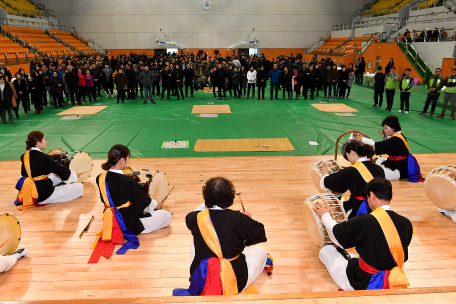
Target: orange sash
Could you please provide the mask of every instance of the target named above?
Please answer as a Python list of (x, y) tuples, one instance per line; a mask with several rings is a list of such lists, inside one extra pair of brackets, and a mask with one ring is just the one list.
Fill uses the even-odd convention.
[(406, 146), (409, 152), (410, 152), (409, 146), (403, 135), (400, 133), (395, 133), (391, 136), (393, 137), (397, 137), (401, 139), (402, 139), (402, 140)]
[(38, 192), (34, 181), (44, 180), (48, 178), (48, 175), (43, 175), (33, 178), (32, 178), (30, 166), (30, 151), (27, 151), (24, 155), (23, 161), (24, 167), (26, 171), (28, 177), (25, 179), (17, 198), (17, 202), (22, 202), (22, 205), (17, 206), (17, 210), (24, 210), (30, 208), (35, 208), (34, 202), (38, 199)]

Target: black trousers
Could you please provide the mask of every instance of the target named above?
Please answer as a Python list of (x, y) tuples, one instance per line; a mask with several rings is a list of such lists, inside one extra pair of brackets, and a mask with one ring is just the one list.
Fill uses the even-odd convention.
[[(279, 83), (271, 83), (270, 86), (270, 97), (272, 100), (273, 96), (277, 99), (278, 99)], [(275, 91), (275, 96), (274, 93), (274, 89)]]
[(383, 94), (384, 90), (383, 88), (375, 89), (374, 87), (374, 104), (379, 106), (380, 107), (382, 106), (383, 100)]
[(224, 83), (222, 84), (217, 85), (218, 91), (218, 97), (220, 98), (222, 97), (222, 93), (221, 93), (223, 90), (223, 97), (226, 98), (226, 94), (225, 85)]
[(89, 101), (92, 101), (91, 96), (92, 96), (94, 101), (96, 101), (96, 96), (95, 87), (86, 87), (86, 93), (89, 99)]
[(281, 87), (283, 88), (283, 97), (284, 99), (287, 91), (287, 93), (288, 98), (291, 98), (290, 89), (286, 86)]
[[(153, 82), (152, 85), (152, 94), (156, 96), (159, 96), (160, 94), (160, 86), (159, 82)], [(156, 94), (155, 92), (156, 89)]]
[[(32, 93), (31, 96), (32, 102), (34, 105), (35, 111), (37, 112), (41, 112), (43, 109), (43, 100), (42, 95), (38, 92), (36, 93)], [(14, 109), (16, 113), (16, 116), (18, 116), (17, 109), (17, 107)]]
[(99, 79), (98, 81), (94, 81), (94, 87), (96, 92), (99, 98), (100, 97), (102, 96), (100, 94), (101, 90), (101, 83)]
[(112, 81), (108, 82), (106, 82), (105, 85), (104, 89), (108, 95), (109, 92), (112, 96), (113, 93), (114, 85)]
[(130, 98), (134, 99), (135, 95), (135, 84), (132, 80), (132, 82), (129, 81), (128, 83), (127, 90), (128, 98)]
[(126, 91), (123, 87), (122, 89), (118, 89), (117, 92), (117, 102), (119, 102), (121, 100), (123, 103), (125, 99), (125, 93)]
[(405, 111), (409, 111), (409, 101), (411, 93), (409, 92), (401, 92), (400, 95), (400, 108), (403, 112), (404, 108), (404, 103), (405, 105)]
[(58, 106), (63, 106), (63, 93), (53, 93), (53, 97), (55, 109), (56, 108), (60, 107)]
[[(143, 97), (143, 87), (142, 83), (138, 81), (140, 95), (142, 99)], [(138, 95), (138, 92), (135, 94)]]
[(238, 83), (233, 83), (234, 97), (241, 96), (240, 84)]
[(359, 71), (357, 72), (355, 72), (355, 77), (356, 75), (355, 79), (355, 82), (358, 83), (362, 82)]
[(253, 83), (248, 83), (247, 96), (248, 98), (250, 94), (250, 90), (252, 89), (252, 97), (256, 96), (255, 95), (255, 84)]
[(386, 94), (387, 104), (387, 108), (391, 109), (393, 105), (394, 100), (395, 90), (393, 89), (387, 89), (385, 90)]
[(162, 86), (162, 90), (161, 99), (163, 99), (164, 98), (165, 90), (167, 91), (167, 99), (170, 99), (170, 87), (168, 86), (164, 85)]
[(315, 98), (314, 97), (314, 94), (315, 86), (309, 86), (305, 85), (303, 88), (303, 94), (305, 99), (307, 99), (307, 95), (309, 90), (310, 90), (311, 99)]
[(322, 90), (324, 93), (325, 98), (327, 95), (327, 93), (329, 85), (327, 81), (328, 80), (324, 80), (322, 84)]
[[(179, 100), (181, 96), (183, 98), (184, 98), (183, 91), (183, 87), (180, 85), (176, 85), (174, 89), (175, 95), (176, 95)], [(180, 91), (180, 96), (179, 94)]]
[(264, 100), (265, 96), (264, 98), (265, 92), (265, 87), (258, 87), (258, 99), (263, 98)]
[(191, 82), (185, 82), (185, 96), (188, 96), (188, 90), (190, 87), (190, 91), (192, 97), (193, 95), (193, 83)]
[(6, 123), (6, 110), (8, 113), (9, 122), (12, 122), (12, 109), (10, 108), (1, 107), (0, 111), (1, 115), (2, 123)]
[(339, 85), (339, 98), (344, 97), (345, 97), (346, 87), (347, 89), (346, 83), (342, 82)]
[(86, 100), (86, 87), (84, 86), (78, 86), (78, 87), (80, 98), (79, 100)]
[(75, 99), (78, 103), (80, 99), (79, 90), (77, 86), (70, 86), (70, 85), (68, 86), (69, 90), (69, 94), (72, 102), (75, 103)]

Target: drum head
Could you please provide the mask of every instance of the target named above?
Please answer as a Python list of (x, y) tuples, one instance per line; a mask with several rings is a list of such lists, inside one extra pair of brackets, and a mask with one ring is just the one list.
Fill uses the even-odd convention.
[(47, 155), (53, 156), (51, 155), (65, 154), (65, 153), (62, 149), (58, 148), (53, 148), (55, 149), (50, 149), (52, 150), (48, 151)]
[(322, 247), (325, 245), (322, 241), (323, 240), (320, 236), (320, 231), (322, 230), (321, 223), (320, 221), (316, 221), (315, 216), (309, 201), (306, 200), (304, 204), (303, 205), (303, 211), (304, 223), (311, 239), (317, 246)]
[(169, 192), (169, 186), (168, 179), (165, 172), (157, 172), (154, 176), (152, 182), (150, 183), (149, 190), (149, 196), (153, 199), (160, 203), (165, 199)]
[(17, 248), (19, 244), (21, 237), (21, 228), (19, 222), (15, 217), (7, 213), (0, 215), (0, 255), (2, 256), (11, 255)]
[(311, 176), (317, 189), (320, 193), (324, 193), (327, 191), (323, 191), (320, 187), (320, 183), (322, 176), (322, 174), (316, 169), (312, 169), (311, 172)]
[(431, 201), (433, 203), (437, 206), (444, 209), (449, 210), (456, 210), (456, 203), (454, 199), (456, 196), (456, 181), (449, 176), (441, 175), (433, 175), (427, 177), (424, 184), (425, 193)]
[(93, 169), (93, 165), (92, 160), (89, 154), (85, 152), (81, 151), (79, 151), (72, 157), (70, 162), (69, 169), (76, 172), (77, 173), (83, 173), (78, 179), (77, 183), (82, 183), (88, 180), (92, 173)]

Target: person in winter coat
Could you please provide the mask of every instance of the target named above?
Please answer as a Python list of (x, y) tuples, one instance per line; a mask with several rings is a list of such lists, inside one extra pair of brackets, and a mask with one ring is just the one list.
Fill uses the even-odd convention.
[(251, 65), (249, 70), (247, 73), (248, 88), (247, 91), (247, 98), (249, 98), (250, 92), (251, 88), (252, 90), (252, 98), (254, 98), (255, 92), (255, 87), (257, 75), (257, 71), (255, 70), (253, 65)]
[[(161, 99), (159, 100), (163, 100), (164, 96), (165, 90), (167, 91), (167, 100), (171, 100), (170, 97), (171, 84), (171, 80), (173, 76), (171, 71), (168, 66), (165, 66), (161, 76), (162, 80), (162, 91)], [(215, 98), (215, 94), (214, 92), (214, 96)]]
[(240, 75), (240, 88), (241, 92), (243, 92), (242, 96), (245, 98), (246, 97), (247, 81), (247, 72), (244, 65), (241, 66)]
[(185, 88), (185, 97), (188, 97), (188, 90), (190, 87), (190, 93), (192, 98), (194, 97), (193, 94), (193, 87), (194, 71), (189, 62), (186, 65), (186, 69), (184, 70)]
[(95, 81), (94, 77), (91, 73), (89, 69), (88, 70), (87, 68), (86, 73), (84, 76), (86, 85), (86, 92), (90, 102), (91, 100), (92, 102), (91, 96), (92, 96), (94, 101), (97, 101), (96, 97), (95, 86)]
[(455, 119), (454, 113), (455, 115), (456, 93), (456, 66), (451, 67), (451, 72), (450, 76), (446, 77), (443, 84), (445, 87), (443, 102), (442, 107), (442, 112), (436, 117), (443, 118), (444, 118), (445, 113), (448, 103), (451, 102), (451, 119)]
[[(279, 99), (278, 97), (279, 85), (281, 76), (281, 72), (278, 68), (277, 64), (275, 62), (273, 65), (273, 69), (270, 70), (268, 75), (270, 80), (270, 99), (273, 99), (273, 94), (275, 97), (275, 99)], [(275, 90), (275, 96), (274, 93), (274, 88)]]
[(226, 96), (225, 85), (226, 79), (225, 81), (226, 76), (224, 71), (222, 68), (221, 64), (219, 63), (215, 72), (214, 73), (215, 80), (218, 90), (218, 94), (219, 98), (217, 99), (221, 100), (222, 96), (221, 92), (223, 91), (223, 97), (226, 101)]
[(115, 86), (116, 84), (117, 96), (117, 103), (119, 103), (120, 99), (124, 104), (125, 97), (125, 93), (128, 87), (128, 79), (124, 72), (122, 68), (119, 68), (117, 75), (113, 78)]
[(399, 83), (400, 97), (401, 104), (400, 105), (400, 110), (397, 112), (401, 113), (404, 112), (404, 103), (405, 105), (405, 114), (408, 114), (409, 110), (409, 101), (411, 93), (411, 89), (414, 83), (414, 78), (410, 76), (411, 72), (411, 68), (407, 68), (405, 71), (405, 75), (401, 80)]
[(390, 68), (393, 67), (394, 67), (394, 62), (393, 58), (391, 58), (387, 65), (385, 69), (385, 73), (386, 75), (390, 74)]
[(63, 102), (63, 85), (62, 81), (58, 75), (57, 71), (53, 71), (53, 72), (50, 83), (51, 83), (51, 91), (53, 96), (54, 104), (55, 108), (62, 107), (64, 107)]
[(381, 66), (379, 66), (374, 76), (374, 103), (373, 107), (381, 107), (383, 102), (383, 96), (385, 84), (384, 80), (386, 75), (382, 72), (383, 70)]
[(12, 111), (13, 103), (12, 105), (13, 92), (11, 88), (10, 84), (5, 81), (5, 76), (0, 76), (0, 113), (2, 121), (2, 125), (6, 123), (6, 112), (8, 112), (9, 123), (11, 124), (12, 122)]
[(432, 117), (436, 107), (437, 101), (440, 95), (441, 90), (443, 87), (444, 80), (441, 76), (441, 69), (437, 68), (434, 75), (428, 80), (427, 85), (428, 93), (423, 110), (419, 115), (426, 115), (429, 106), (432, 100), (432, 105), (430, 113), (430, 117), (431, 115)]
[(234, 98), (239, 98), (241, 97), (240, 80), (241, 76), (237, 66), (234, 66), (232, 78), (233, 82)]
[(84, 75), (82, 74), (82, 70), (80, 67), (77, 71), (78, 81), (78, 89), (80, 96), (80, 100), (78, 101), (83, 102), (81, 101), (87, 102), (86, 95), (86, 85)]
[(342, 64), (341, 69), (339, 72), (339, 99), (345, 99), (345, 94), (347, 86), (347, 82), (349, 78), (349, 76), (345, 65), (343, 65)]
[[(328, 96), (329, 96), (329, 100), (333, 99), (336, 100), (337, 98), (337, 87), (339, 79), (339, 72), (336, 65), (332, 65), (332, 67), (330, 71), (328, 73), (329, 93)], [(334, 97), (331, 96), (334, 95)]]
[[(35, 108), (35, 113), (33, 114), (41, 114), (43, 109), (43, 103), (42, 92), (44, 89), (44, 87), (39, 75), (38, 76), (38, 71), (36, 71), (30, 75), (30, 80), (29, 85), (31, 93), (31, 101)], [(16, 95), (15, 90), (14, 91), (14, 95)], [(18, 117), (17, 112), (16, 115)]]
[(289, 99), (291, 98), (290, 93), (290, 83), (288, 67), (286, 66), (284, 66), (283, 71), (281, 74), (281, 76), (280, 80), (283, 92), (283, 99), (285, 99), (285, 96), (287, 92), (287, 98)]
[(29, 110), (28, 111), (28, 106), (26, 101), (27, 89), (26, 80), (22, 79), (22, 75), (20, 73), (16, 73), (16, 78), (14, 82), (15, 92), (16, 90), (17, 97), (16, 101), (18, 105), (22, 102), (22, 106), (24, 109), (25, 115), (27, 115)]
[[(16, 93), (14, 85), (9, 78), (9, 76), (5, 75), (4, 74), (5, 79), (5, 83), (7, 83), (9, 84), (11, 88), (13, 93), (12, 100), (12, 107), (15, 113), (17, 119), (18, 118), (19, 118), (18, 110), (19, 106), (16, 100), (17, 100), (17, 93)], [(34, 103), (35, 107), (36, 109), (36, 105)], [(30, 81), (29, 84), (30, 86)], [(32, 102), (33, 104), (33, 101)]]
[(65, 82), (66, 82), (68, 86), (72, 104), (75, 105), (77, 101), (79, 103), (77, 104), (82, 104), (80, 100), (80, 96), (78, 87), (79, 79), (77, 72), (74, 70), (72, 65), (68, 65), (68, 73), (65, 74)]
[(128, 63), (125, 67), (125, 69), (124, 73), (128, 80), (127, 93), (127, 100), (130, 99), (135, 99), (135, 87), (134, 89), (135, 83), (135, 72)]
[(141, 91), (141, 97), (145, 98), (144, 99), (144, 103), (142, 104), (147, 104), (147, 100), (148, 96), (152, 104), (156, 104), (155, 103), (153, 99), (153, 92), (152, 88), (155, 76), (154, 72), (149, 70), (149, 69), (148, 65), (141, 65), (142, 71), (139, 75), (139, 79), (140, 87), (142, 87), (144, 94)]
[(320, 73), (320, 81), (322, 90), (324, 93), (324, 97), (327, 97), (328, 85), (329, 87), (328, 78), (328, 73), (330, 69), (330, 66), (325, 64), (321, 63), (319, 67)]
[(260, 69), (257, 74), (257, 78), (258, 96), (258, 100), (260, 100), (261, 95), (262, 97), (263, 101), (265, 99), (264, 94), (265, 94), (266, 82), (269, 77), (268, 73), (265, 69), (263, 65), (262, 66), (261, 64)]
[(355, 73), (353, 69), (353, 65), (354, 64), (350, 63), (348, 68), (347, 70), (348, 74), (347, 87), (347, 93), (346, 97), (348, 100), (350, 93), (354, 78), (355, 78)]
[(304, 87), (303, 92), (304, 98), (306, 101), (308, 92), (310, 89), (311, 100), (314, 100), (314, 92), (316, 85), (317, 80), (315, 79), (317, 78), (316, 71), (313, 64), (311, 64), (307, 70), (306, 68), (305, 75), (305, 79), (304, 81), (301, 77), (301, 82), (302, 80), (304, 84), (303, 87)]
[(361, 61), (360, 61), (357, 69), (359, 72), (358, 77), (359, 75), (359, 79), (357, 79), (356, 83), (361, 84), (363, 83), (363, 75), (365, 71), (366, 67), (366, 63), (363, 56), (362, 58), (361, 56)]
[(384, 82), (385, 82), (385, 89), (387, 102), (387, 106), (386, 110), (391, 111), (393, 105), (395, 92), (396, 89), (395, 86), (399, 76), (395, 71), (395, 67), (394, 66), (390, 66), (389, 74), (386, 74)]
[(106, 93), (106, 96), (107, 98), (110, 91), (111, 97), (113, 97), (113, 91), (114, 87), (113, 76), (112, 76), (114, 72), (112, 68), (111, 68), (109, 64), (106, 64), (104, 69), (103, 70), (104, 75), (102, 85), (104, 84), (104, 89)]
[(301, 80), (301, 76), (298, 70), (298, 68), (296, 65), (293, 69), (293, 71), (289, 74), (289, 78), (291, 90), (291, 96), (289, 99), (291, 100), (293, 97), (293, 91), (296, 92), (296, 99), (297, 101), (300, 94)]
[[(173, 74), (173, 78), (175, 85), (175, 94), (177, 97), (177, 101), (178, 99), (179, 101), (181, 96), (184, 101), (183, 88), (184, 74), (180, 66), (180, 64), (176, 64), (175, 67)], [(180, 91), (180, 96), (179, 94)]]
[[(229, 93), (231, 98), (232, 96), (233, 81), (232, 76), (233, 70), (233, 66), (230, 64), (227, 69), (224, 69), (226, 78), (226, 89)], [(223, 70), (223, 67), (222, 68)]]

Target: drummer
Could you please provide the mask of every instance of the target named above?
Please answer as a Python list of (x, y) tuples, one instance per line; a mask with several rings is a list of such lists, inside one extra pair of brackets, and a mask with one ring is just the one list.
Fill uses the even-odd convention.
[(48, 155), (40, 152), (46, 149), (47, 143), (45, 136), (41, 131), (33, 131), (28, 134), (26, 145), (27, 152), (21, 156), (21, 176), (15, 188), (19, 190), (19, 194), (15, 203), (18, 209), (21, 210), (53, 203), (59, 203), (73, 200), (83, 195), (83, 187), (82, 183), (77, 183), (78, 177), (77, 173), (61, 165)]
[[(405, 288), (408, 284), (407, 278), (402, 269), (404, 263), (408, 258), (408, 250), (413, 234), (413, 228), (411, 222), (406, 218), (394, 212), (389, 204), (392, 198), (392, 185), (387, 179), (375, 178), (368, 183), (365, 190), (370, 208), (374, 211), (370, 214), (364, 214), (338, 224), (331, 217), (329, 207), (317, 203), (313, 210), (319, 217), (326, 228), (331, 241), (336, 245), (326, 245), (320, 250), (319, 257), (336, 284), (344, 291), (353, 290)], [(342, 248), (355, 248), (360, 257), (350, 254)]]
[(23, 248), (15, 251), (13, 254), (5, 256), (0, 256), (0, 273), (5, 272), (9, 270), (15, 265), (18, 260), (24, 257), (28, 254), (29, 250), (27, 248)]
[(369, 160), (375, 153), (373, 146), (356, 141), (353, 141), (347, 145), (343, 157), (353, 165), (330, 175), (328, 168), (322, 168), (323, 177), (320, 182), (320, 186), (322, 190), (326, 191), (330, 190), (339, 193), (344, 193), (350, 189), (350, 199), (344, 202), (344, 208), (349, 218), (362, 214), (370, 213), (367, 202), (367, 198), (364, 191), (367, 183), (374, 178), (385, 178), (385, 174), (382, 168)]
[(369, 145), (373, 146), (377, 155), (388, 154), (388, 159), (379, 157), (376, 163), (382, 167), (385, 173), (385, 178), (389, 180), (395, 180), (404, 179), (408, 177), (410, 181), (418, 182), (419, 181), (424, 181), (421, 176), (418, 165), (415, 158), (411, 156), (414, 166), (409, 168), (409, 158), (410, 152), (408, 143), (401, 131), (401, 127), (398, 118), (395, 116), (388, 116), (382, 121), (383, 133), (387, 139), (376, 143), (373, 139), (366, 138), (359, 134), (354, 135), (355, 140), (362, 142)]
[[(164, 228), (171, 224), (172, 218), (171, 214), (167, 211), (163, 210), (154, 210), (162, 208), (162, 203), (150, 198), (136, 181), (130, 177), (124, 175), (122, 171), (127, 168), (131, 151), (125, 146), (117, 144), (110, 149), (107, 162), (102, 164), (102, 168), (105, 172), (96, 177), (96, 181), (100, 191), (100, 196), (102, 201), (105, 205), (105, 210), (103, 219), (103, 234), (107, 229), (112, 230), (112, 238), (115, 238), (115, 222), (117, 222), (120, 229), (119, 233), (125, 238), (129, 240), (126, 244), (125, 250), (117, 253), (124, 253), (129, 249), (135, 249), (140, 245), (136, 235), (148, 233)], [(102, 242), (98, 242), (92, 255), (90, 263), (96, 263), (104, 250), (98, 251), (99, 256), (96, 249), (107, 245)], [(113, 211), (106, 210), (111, 207), (116, 207), (115, 217), (109, 229), (106, 225), (105, 216)], [(123, 244), (123, 238), (119, 244)], [(111, 248), (110, 253), (115, 249)], [(104, 233), (103, 240), (105, 239)]]

